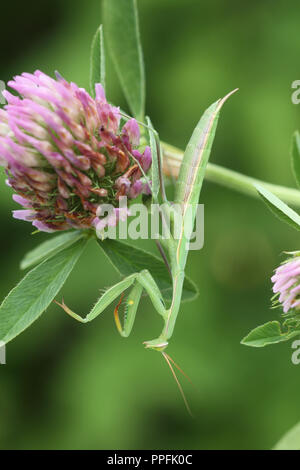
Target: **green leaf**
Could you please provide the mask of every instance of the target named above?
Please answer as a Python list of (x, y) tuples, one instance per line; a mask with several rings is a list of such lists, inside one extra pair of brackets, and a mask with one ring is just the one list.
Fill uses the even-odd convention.
[(100, 82), (105, 90), (105, 55), (104, 46), (103, 31), (103, 27), (101, 24), (94, 37), (92, 42), (90, 64), (90, 87), (92, 96), (95, 97), (95, 85)]
[(297, 182), (298, 187), (300, 187), (300, 135), (298, 131), (296, 131), (293, 136), (292, 143), (292, 167), (296, 182)]
[(157, 143), (154, 132), (155, 132), (150, 119), (148, 116), (146, 119), (147, 124), (149, 127), (149, 134), (150, 144), (152, 156), (151, 177), (152, 183), (152, 196), (154, 201), (156, 201), (157, 200), (160, 189), (160, 184), (159, 169), (158, 158), (159, 158), (158, 154)]
[(82, 239), (75, 244), (58, 253), (54, 256), (36, 267), (25, 276), (21, 281), (8, 295), (3, 302), (0, 308), (0, 341), (7, 343), (18, 335), (32, 324), (43, 312), (53, 300), (61, 288), (74, 267), (78, 259), (82, 253), (87, 241), (86, 239)]
[[(164, 263), (156, 256), (139, 248), (136, 248), (131, 245), (115, 240), (107, 239), (103, 241), (98, 240), (99, 245), (118, 272), (123, 276), (128, 276), (146, 269), (150, 272), (167, 301), (172, 300), (172, 281)], [(193, 282), (187, 278), (185, 278), (182, 299), (184, 301), (190, 301), (195, 299), (198, 294), (197, 288)]]
[(278, 217), (282, 221), (286, 223), (295, 229), (300, 231), (300, 216), (276, 196), (262, 186), (258, 184), (254, 184), (254, 185), (258, 192), (261, 198), (265, 203), (274, 215)]
[(295, 426), (284, 435), (276, 445), (273, 450), (300, 450), (300, 423), (299, 423)]
[(295, 336), (300, 335), (300, 330), (295, 330), (286, 332), (282, 332), (280, 323), (277, 321), (271, 321), (252, 330), (241, 342), (241, 344), (254, 347), (264, 347), (271, 344), (275, 344), (281, 342), (287, 341)]
[(141, 121), (144, 119), (145, 101), (145, 77), (143, 57), (139, 30), (137, 6), (136, 0), (103, 0), (104, 31), (108, 46), (110, 50), (112, 59), (129, 106), (134, 116)]
[(221, 109), (223, 105), (231, 95), (238, 90), (234, 90), (222, 99), (212, 104), (204, 113), (196, 127), (188, 144), (182, 161), (176, 186), (176, 202), (186, 205), (198, 203), (201, 189), (207, 165), (210, 155), (215, 136), (218, 121)]
[(61, 234), (57, 236), (52, 236), (51, 239), (47, 240), (31, 251), (27, 253), (21, 262), (20, 267), (23, 270), (33, 266), (50, 257), (62, 250), (73, 244), (77, 241), (86, 235), (81, 231), (73, 231), (67, 233)]

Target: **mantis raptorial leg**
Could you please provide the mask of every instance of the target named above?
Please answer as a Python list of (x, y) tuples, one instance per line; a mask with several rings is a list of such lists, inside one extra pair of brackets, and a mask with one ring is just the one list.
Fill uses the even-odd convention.
[(106, 291), (100, 298), (87, 316), (84, 318), (72, 311), (64, 302), (61, 303), (55, 302), (60, 306), (72, 317), (76, 320), (82, 323), (87, 323), (93, 320), (99, 315), (112, 303), (122, 295), (123, 299), (125, 291), (131, 287), (131, 290), (126, 300), (126, 313), (123, 327), (122, 328), (118, 313), (119, 304), (115, 310), (115, 319), (118, 330), (123, 337), (128, 337), (132, 329), (136, 314), (143, 290), (147, 292), (155, 309), (163, 318), (165, 320), (167, 316), (167, 311), (165, 307), (163, 297), (154, 279), (148, 270), (143, 270), (142, 272), (133, 274), (127, 277)]
[(125, 312), (124, 317), (124, 326), (122, 326), (119, 316), (119, 308), (121, 304), (124, 297), (123, 293), (117, 306), (114, 311), (114, 315), (117, 328), (119, 332), (122, 337), (126, 338), (130, 335), (135, 319), (137, 310), (141, 297), (143, 290), (143, 286), (137, 281), (132, 288), (126, 300)]

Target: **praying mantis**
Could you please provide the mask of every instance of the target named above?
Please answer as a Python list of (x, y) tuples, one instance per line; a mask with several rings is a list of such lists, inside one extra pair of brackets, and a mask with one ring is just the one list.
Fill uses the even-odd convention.
[[(171, 370), (183, 396), (186, 406), (190, 411), (175, 373), (172, 367), (171, 362), (182, 372), (180, 368), (165, 352), (173, 333), (181, 303), (186, 264), (188, 258), (190, 238), (195, 221), (195, 216), (206, 168), (214, 139), (221, 108), (230, 96), (238, 90), (235, 89), (224, 97), (213, 104), (206, 110), (195, 129), (186, 149), (175, 188), (175, 203), (167, 201), (162, 172), (160, 145), (158, 135), (150, 125), (150, 141), (153, 159), (152, 178), (152, 185), (153, 201), (157, 202), (160, 196), (163, 201), (162, 218), (166, 216), (172, 217), (171, 211), (173, 204), (180, 204), (182, 213), (180, 232), (180, 236), (177, 240), (172, 235), (167, 239), (161, 239), (159, 245), (161, 253), (172, 277), (173, 287), (171, 304), (167, 308), (162, 294), (154, 278), (147, 269), (130, 275), (106, 291), (96, 303), (88, 315), (84, 318), (70, 310), (63, 301), (60, 305), (71, 317), (82, 323), (90, 322), (100, 315), (107, 307), (122, 296), (114, 310), (115, 321), (119, 334), (126, 339), (132, 330), (140, 300), (144, 290), (148, 295), (154, 308), (162, 319), (163, 328), (158, 338), (143, 343), (147, 349), (153, 350), (162, 353)], [(119, 309), (128, 289), (131, 289), (125, 300), (125, 313), (123, 326), (119, 316)]]

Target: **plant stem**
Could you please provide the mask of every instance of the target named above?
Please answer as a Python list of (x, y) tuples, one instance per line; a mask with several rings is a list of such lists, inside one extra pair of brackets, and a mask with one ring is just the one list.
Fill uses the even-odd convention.
[[(205, 175), (205, 179), (212, 182), (255, 198), (260, 198), (253, 184), (260, 184), (288, 204), (298, 207), (300, 207), (300, 190), (272, 184), (250, 177), (246, 176), (234, 171), (215, 164), (208, 163)], [(166, 176), (170, 176), (174, 178), (178, 178), (179, 171), (183, 156), (183, 152), (177, 148), (166, 143), (162, 143), (163, 152), (164, 154), (163, 171)]]

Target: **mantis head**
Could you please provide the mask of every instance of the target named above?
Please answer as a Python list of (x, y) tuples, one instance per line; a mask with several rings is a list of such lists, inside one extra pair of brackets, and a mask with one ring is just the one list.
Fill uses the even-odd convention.
[(149, 349), (154, 350), (159, 352), (163, 352), (166, 348), (168, 346), (168, 342), (159, 338), (154, 340), (148, 341), (146, 341), (142, 344), (144, 344), (146, 349)]

